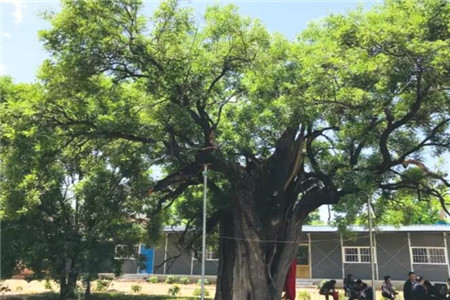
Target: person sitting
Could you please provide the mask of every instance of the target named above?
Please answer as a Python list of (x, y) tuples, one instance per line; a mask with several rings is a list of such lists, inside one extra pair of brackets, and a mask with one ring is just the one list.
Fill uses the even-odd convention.
[(319, 292), (320, 295), (325, 295), (325, 299), (328, 300), (330, 295), (333, 297), (333, 300), (338, 300), (339, 298), (339, 294), (336, 290), (336, 282), (335, 280), (331, 280), (326, 282), (325, 282), (320, 289)]
[(352, 274), (348, 274), (348, 275), (344, 280), (344, 289), (346, 297), (350, 298), (349, 299), (349, 300), (358, 299), (358, 293), (356, 289), (356, 281), (353, 275)]
[(424, 282), (424, 287), (428, 296), (429, 299), (436, 299), (437, 293), (436, 289), (435, 288), (431, 283), (430, 281), (426, 280)]
[(385, 276), (384, 278), (384, 282), (382, 285), (382, 295), (384, 298), (394, 300), (397, 294), (398, 294), (393, 287), (392, 283), (391, 282), (391, 277), (389, 276)]
[(359, 300), (373, 300), (373, 289), (361, 280), (359, 278), (356, 282), (356, 289), (358, 297)]
[(429, 300), (429, 298), (425, 287), (424, 286), (425, 281), (423, 277), (418, 276), (414, 285), (412, 289), (412, 296), (413, 300)]

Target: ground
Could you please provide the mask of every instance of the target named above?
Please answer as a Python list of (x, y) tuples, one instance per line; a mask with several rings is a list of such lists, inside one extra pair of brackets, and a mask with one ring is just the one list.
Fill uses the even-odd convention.
[[(159, 300), (193, 300), (200, 297), (193, 297), (194, 290), (199, 289), (200, 285), (192, 284), (187, 285), (177, 284), (180, 288), (180, 292), (177, 297), (167, 296), (169, 288), (173, 287), (173, 284), (155, 283), (150, 283), (143, 281), (113, 281), (106, 292), (95, 293), (96, 282), (92, 284), (93, 295), (92, 300)], [(46, 289), (45, 281), (34, 281), (28, 282), (24, 280), (7, 280), (3, 283), (8, 286), (11, 291), (0, 297), (3, 300), (15, 300), (22, 299), (31, 300), (56, 299), (57, 295), (58, 285), (53, 282), (51, 283), (54, 293), (49, 293), (49, 289)], [(324, 296), (318, 295), (318, 289), (308, 288), (304, 289), (297, 289), (297, 300), (325, 300)], [(215, 288), (215, 285), (208, 285), (207, 289), (209, 293), (209, 298), (213, 300)], [(141, 287), (141, 291), (138, 293), (132, 293), (132, 287), (137, 285)], [(377, 299), (383, 299), (379, 290), (377, 293)], [(340, 300), (344, 299), (342, 290)], [(403, 299), (402, 295), (399, 295), (398, 299)]]

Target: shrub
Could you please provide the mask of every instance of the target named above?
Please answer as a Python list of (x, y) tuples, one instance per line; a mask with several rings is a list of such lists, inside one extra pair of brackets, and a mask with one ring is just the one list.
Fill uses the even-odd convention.
[(179, 282), (184, 285), (190, 284), (190, 279), (187, 277), (183, 277), (181, 278), (180, 278)]
[(175, 276), (171, 275), (170, 275), (166, 278), (165, 283), (168, 284), (172, 284), (177, 282), (177, 278)]
[(109, 287), (111, 283), (110, 280), (98, 280), (97, 279), (96, 286), (95, 290), (98, 292), (102, 292), (106, 291)]
[(177, 296), (180, 292), (180, 287), (177, 285), (173, 285), (170, 289), (169, 287), (168, 294), (172, 296)]
[[(209, 285), (210, 284), (209, 280), (205, 278), (205, 285)], [(201, 279), (199, 279), (197, 283), (199, 285), (201, 285)]]
[(23, 291), (23, 287), (21, 286), (17, 286), (15, 290), (17, 291), (15, 292), (18, 292)]
[(135, 284), (131, 286), (131, 290), (133, 293), (137, 293), (141, 292), (142, 288), (140, 285), (136, 284)]
[[(201, 288), (196, 288), (193, 293), (193, 296), (201, 296)], [(209, 296), (209, 291), (205, 289), (205, 296)]]
[(53, 290), (51, 283), (49, 279), (45, 279), (44, 286), (45, 289), (48, 290)]
[(307, 291), (304, 290), (300, 291), (297, 295), (298, 299), (301, 300), (311, 300), (311, 294)]
[(156, 276), (152, 276), (148, 278), (148, 282), (151, 283), (158, 283), (159, 281), (158, 277)]
[(3, 294), (7, 292), (10, 292), (11, 290), (7, 284), (1, 281), (0, 282), (0, 294)]
[(323, 280), (319, 282), (318, 285), (318, 289), (321, 289), (323, 285), (327, 282), (327, 280)]

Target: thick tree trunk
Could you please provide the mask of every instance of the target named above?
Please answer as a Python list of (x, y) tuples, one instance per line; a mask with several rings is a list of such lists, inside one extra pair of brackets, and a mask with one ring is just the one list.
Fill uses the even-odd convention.
[(285, 282), (286, 274), (295, 254), (297, 243), (286, 243), (288, 239), (292, 241), (298, 240), (300, 231), (295, 224), (287, 226), (282, 236), (278, 236), (279, 242), (265, 240), (262, 224), (256, 224), (256, 209), (248, 204), (251, 203), (250, 195), (244, 193), (240, 195), (240, 205), (235, 205), (233, 209), (233, 218), (225, 217), (221, 223), (220, 261), (217, 287), (215, 300), (280, 300)]
[(76, 299), (76, 297), (75, 293), (77, 281), (79, 276), (78, 272), (74, 270), (74, 268), (75, 264), (73, 260), (70, 265), (70, 266), (68, 274), (60, 277), (60, 292), (59, 299), (62, 300), (72, 299)]

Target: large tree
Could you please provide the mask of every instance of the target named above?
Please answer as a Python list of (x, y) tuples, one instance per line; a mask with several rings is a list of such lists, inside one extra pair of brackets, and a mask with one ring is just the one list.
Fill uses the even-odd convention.
[[(88, 280), (100, 272), (120, 272), (121, 260), (113, 260), (117, 254), (129, 257), (135, 250), (135, 245), (143, 241), (144, 228), (137, 221), (142, 208), (142, 199), (150, 182), (148, 167), (137, 154), (143, 150), (141, 146), (123, 142), (110, 143), (98, 152), (87, 139), (79, 140), (69, 147), (65, 134), (45, 125), (47, 121), (40, 108), (48, 105), (40, 85), (14, 84), (9, 77), (0, 77), (0, 115), (2, 124), (0, 157), (2, 161), (1, 179), (0, 218), (2, 225), (1, 262), (1, 278), (7, 278), (25, 267), (33, 271), (32, 279), (52, 278), (60, 284), (60, 299), (73, 299), (77, 282), (81, 275), (86, 275)], [(122, 245), (120, 253), (115, 253), (116, 245)], [(57, 121), (56, 115), (51, 121)]]
[[(344, 15), (334, 15), (313, 24), (293, 43), (280, 36), (268, 34), (258, 21), (239, 16), (234, 6), (207, 8), (204, 19), (197, 23), (190, 10), (180, 7), (176, 1), (163, 2), (148, 21), (140, 14), (141, 4), (130, 0), (106, 1), (65, 1), (60, 13), (49, 16), (52, 27), (40, 34), (52, 58), (44, 63), (40, 74), (47, 96), (43, 113), (48, 116), (46, 125), (66, 137), (69, 144), (88, 139), (100, 151), (109, 144), (123, 141), (146, 147), (146, 152), (134, 154), (161, 168), (164, 177), (153, 185), (145, 207), (154, 229), (158, 227), (159, 214), (177, 199), (192, 199), (202, 182), (202, 165), (209, 164), (211, 189), (213, 195), (208, 224), (210, 229), (218, 224), (220, 232), (220, 262), (216, 299), (279, 300), (288, 268), (294, 257), (304, 221), (310, 212), (325, 204), (337, 205), (335, 209), (356, 214), (372, 193), (389, 193), (400, 189), (413, 190), (418, 194), (432, 196), (445, 206), (445, 195), (450, 185), (445, 175), (426, 166), (423, 154), (426, 149), (438, 155), (449, 149), (450, 99), (449, 93), (450, 49), (450, 5), (448, 1), (389, 1), (368, 11), (356, 10)], [(199, 221), (200, 212), (187, 210), (192, 218), (188, 225)]]

